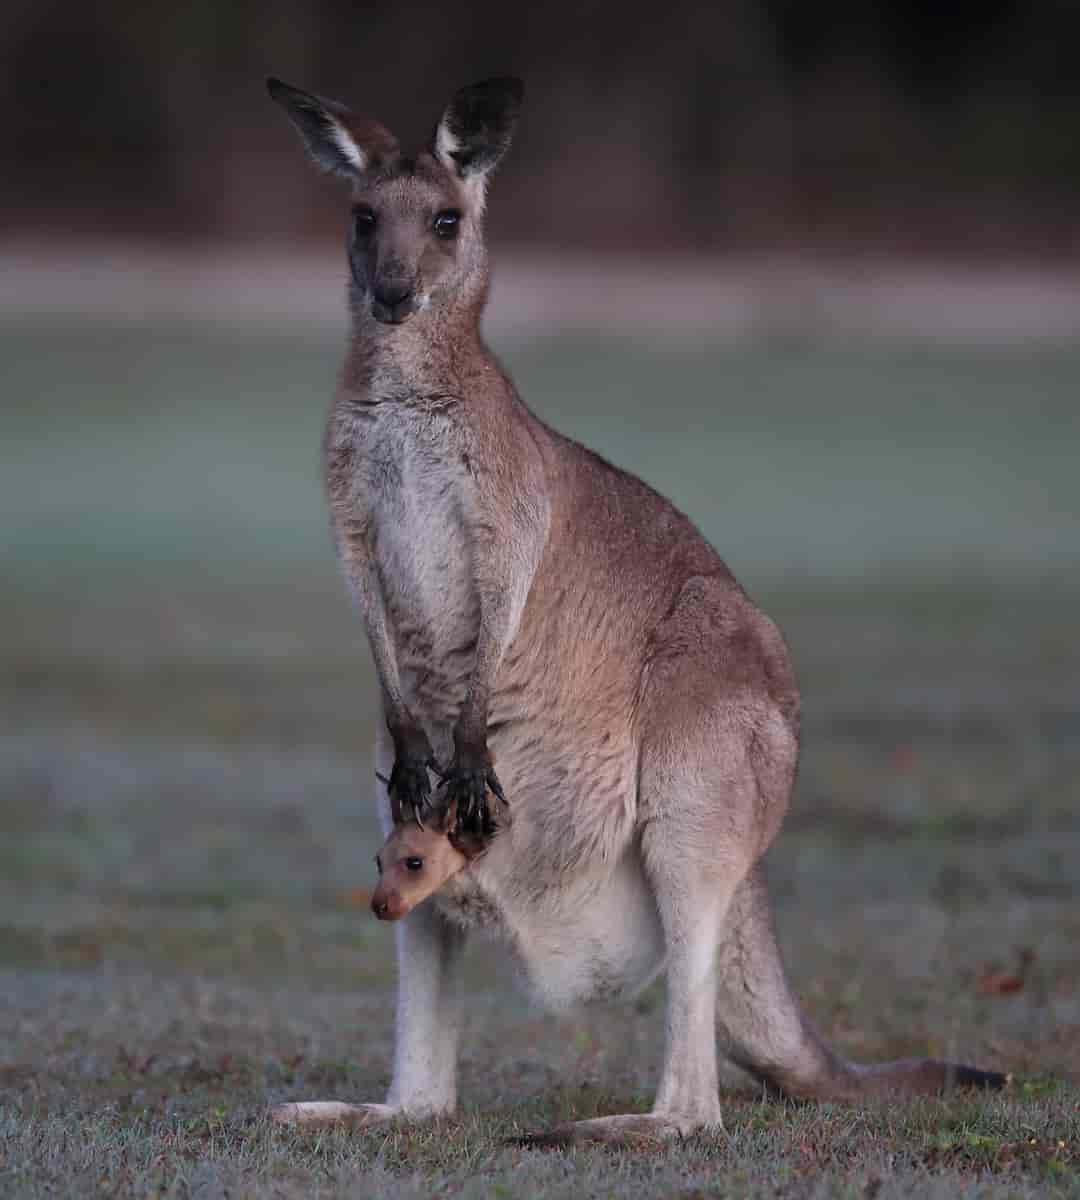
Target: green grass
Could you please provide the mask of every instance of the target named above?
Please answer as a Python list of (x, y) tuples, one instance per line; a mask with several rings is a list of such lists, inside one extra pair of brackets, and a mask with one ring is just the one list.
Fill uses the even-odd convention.
[[(459, 1118), (431, 1127), (307, 1135), (270, 1128), (265, 1106), (287, 1098), (381, 1099), (390, 1072), (393, 1016), (392, 939), (363, 905), (377, 839), (369, 803), (374, 692), (360, 632), (330, 562), (316, 451), (337, 348), (317, 341), (180, 331), (7, 330), (0, 333), (0, 1170), (0, 1195), (338, 1196), (1080, 1196), (1080, 648), (1077, 641), (1080, 474), (1073, 466), (1080, 355), (770, 349), (681, 353), (613, 344), (541, 343), (509, 355), (536, 409), (672, 493), (696, 518), (787, 632), (805, 689), (805, 753), (792, 816), (768, 863), (790, 972), (816, 1023), (851, 1057), (947, 1054), (1014, 1074), (1004, 1095), (860, 1109), (770, 1103), (733, 1071), (724, 1076), (725, 1133), (660, 1150), (537, 1152), (507, 1140), (560, 1119), (648, 1107), (662, 1049), (662, 987), (627, 1007), (554, 1020), (523, 1005), (490, 947), (471, 951)], [(986, 992), (990, 972), (1023, 974), (1020, 991)]]

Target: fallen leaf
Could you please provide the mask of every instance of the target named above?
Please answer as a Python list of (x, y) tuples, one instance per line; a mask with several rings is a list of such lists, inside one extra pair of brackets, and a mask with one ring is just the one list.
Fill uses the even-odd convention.
[(1021, 991), (1024, 986), (1024, 978), (1017, 974), (990, 970), (983, 973), (977, 981), (977, 989), (980, 993), (990, 995), (1000, 995), (1009, 994)]
[(893, 769), (900, 773), (906, 773), (912, 771), (917, 764), (917, 756), (915, 750), (910, 746), (904, 745), (895, 748), (890, 757), (890, 762)]

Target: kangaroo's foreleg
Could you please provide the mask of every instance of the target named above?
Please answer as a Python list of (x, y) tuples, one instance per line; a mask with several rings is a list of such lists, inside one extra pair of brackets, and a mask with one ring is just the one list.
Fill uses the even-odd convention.
[(498, 826), (487, 797), (489, 789), (505, 808), (507, 800), (494, 768), (487, 742), (490, 696), (500, 664), (517, 631), (542, 553), (547, 529), (548, 510), (538, 465), (526, 445), (520, 454), (512, 455), (505, 467), (525, 477), (514, 481), (510, 505), (504, 493), (509, 481), (478, 479), (468, 526), (475, 585), (481, 607), (475, 659), (464, 700), (453, 730), (454, 757), (443, 777), (443, 804), (447, 810), (456, 805), (458, 831), (491, 835)]
[(421, 824), (430, 802), (429, 768), (436, 769), (433, 751), (426, 732), (405, 701), (387, 612), (379, 580), (370, 552), (369, 539), (356, 518), (342, 524), (347, 532), (339, 547), (339, 555), (345, 565), (352, 593), (360, 610), (379, 682), (385, 723), (393, 744), (393, 761), (389, 774), (388, 792), (394, 825), (412, 817)]

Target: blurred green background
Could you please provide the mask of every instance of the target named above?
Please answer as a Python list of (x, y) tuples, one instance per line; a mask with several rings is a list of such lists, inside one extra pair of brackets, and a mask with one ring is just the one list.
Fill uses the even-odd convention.
[[(648, 480), (688, 511), (738, 572), (772, 583), (801, 576), (870, 578), (894, 570), (962, 577), (1070, 570), (1080, 544), (1080, 475), (1076, 468), (1080, 351), (1063, 348), (1006, 350), (908, 346), (650, 345), (634, 338), (542, 337), (501, 347), (525, 397), (544, 419)], [(14, 578), (101, 581), (180, 569), (220, 578), (253, 566), (302, 569), (318, 580), (328, 576), (326, 521), (320, 494), (318, 438), (344, 344), (338, 336), (238, 333), (177, 324), (170, 328), (49, 326), (12, 328), (3, 333), (3, 566)]]

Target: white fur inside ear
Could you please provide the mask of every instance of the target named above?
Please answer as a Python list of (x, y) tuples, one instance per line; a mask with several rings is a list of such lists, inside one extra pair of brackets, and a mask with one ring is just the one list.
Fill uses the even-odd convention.
[(460, 150), (461, 142), (452, 132), (445, 121), (441, 121), (436, 131), (435, 148), (436, 156), (445, 168), (461, 179), (462, 185), (475, 208), (482, 213), (485, 205), (487, 177), (484, 171), (476, 171), (461, 177), (459, 165), (453, 156)]
[(438, 157), (449, 169), (456, 170), (456, 164), (452, 156), (460, 149), (461, 144), (451, 131), (445, 121), (439, 123), (436, 135), (436, 153)]
[(367, 158), (350, 136), (346, 129), (335, 121), (331, 125), (330, 134), (335, 144), (345, 158), (358, 172), (365, 169)]

